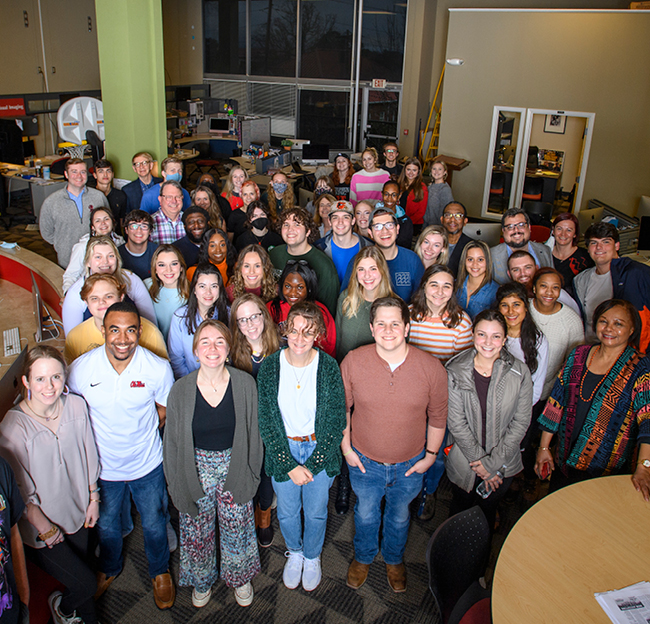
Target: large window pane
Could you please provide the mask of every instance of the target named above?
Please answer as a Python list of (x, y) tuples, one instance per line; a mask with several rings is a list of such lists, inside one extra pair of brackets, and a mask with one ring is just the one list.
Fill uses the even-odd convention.
[(360, 74), (361, 80), (371, 80), (375, 78), (386, 79), (391, 82), (402, 82), (403, 57), (406, 20), (407, 0), (363, 0), (361, 69)]
[(300, 77), (310, 78), (349, 79), (351, 75), (352, 45), (352, 38), (354, 11), (354, 0), (303, 0), (301, 4), (301, 58)]
[(347, 148), (346, 132), (350, 92), (300, 90), (299, 129), (297, 135), (300, 138), (310, 139), (313, 143), (326, 144), (333, 148)]
[(246, 0), (204, 0), (203, 7), (204, 40), (205, 44), (204, 55), (204, 73), (246, 74)]
[(297, 15), (297, 0), (251, 0), (251, 74), (255, 75), (291, 77), (295, 76)]

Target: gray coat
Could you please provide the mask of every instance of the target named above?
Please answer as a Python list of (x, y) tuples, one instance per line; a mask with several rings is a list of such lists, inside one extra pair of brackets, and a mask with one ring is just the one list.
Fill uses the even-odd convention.
[[(175, 382), (169, 394), (163, 445), (164, 470), (170, 495), (177, 509), (194, 517), (199, 513), (196, 502), (205, 495), (199, 480), (195, 462), (195, 451), (192, 428), (196, 396), (198, 369)], [(258, 404), (256, 383), (252, 375), (226, 365), (231, 377), (236, 421), (229, 471), (223, 489), (232, 493), (234, 502), (244, 504), (252, 499), (258, 489), (263, 456), (262, 442), (259, 434), (257, 408)]]
[(477, 350), (471, 348), (452, 358), (446, 365), (448, 376), (448, 428), (453, 446), (445, 461), (448, 478), (459, 487), (468, 492), (472, 489), (476, 476), (469, 463), (480, 459), (484, 467), (493, 476), (502, 465), (507, 465), (506, 477), (513, 476), (523, 469), (520, 446), (531, 419), (533, 388), (530, 372), (525, 364), (512, 356), (507, 350), (503, 349), (500, 357), (494, 364), (487, 399), (487, 417), (486, 448), (482, 449), (480, 442), (482, 435), (482, 421), (480, 404), (473, 377), (473, 360)]
[[(493, 280), (500, 284), (504, 284), (511, 281), (507, 274), (508, 268), (507, 263), (509, 258), (506, 247), (506, 243), (502, 243), (490, 249), (493, 268)], [(534, 242), (529, 242), (529, 247), (533, 249), (538, 259), (541, 267), (553, 267), (553, 262), (552, 251), (546, 244)], [(527, 248), (522, 248), (523, 251), (531, 251)]]

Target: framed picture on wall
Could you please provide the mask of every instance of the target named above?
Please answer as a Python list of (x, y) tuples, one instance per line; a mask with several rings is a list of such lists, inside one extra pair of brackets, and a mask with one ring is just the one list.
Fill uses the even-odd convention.
[(565, 134), (567, 116), (563, 115), (555, 114), (546, 115), (544, 128), (544, 132), (546, 133)]

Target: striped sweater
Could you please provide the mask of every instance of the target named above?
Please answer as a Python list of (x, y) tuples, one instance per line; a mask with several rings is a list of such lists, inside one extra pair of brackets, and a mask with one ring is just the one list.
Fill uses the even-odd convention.
[(384, 170), (380, 169), (372, 173), (362, 170), (357, 172), (352, 176), (350, 184), (350, 200), (355, 207), (359, 201), (369, 200), (373, 203), (382, 199), (382, 189), (384, 184), (390, 180), (390, 174)]
[(462, 312), (461, 322), (454, 328), (446, 327), (440, 318), (427, 317), (421, 321), (412, 320), (410, 324), (409, 343), (429, 353), (444, 363), (453, 356), (470, 347), (473, 343), (472, 324), (470, 318), (466, 312)]

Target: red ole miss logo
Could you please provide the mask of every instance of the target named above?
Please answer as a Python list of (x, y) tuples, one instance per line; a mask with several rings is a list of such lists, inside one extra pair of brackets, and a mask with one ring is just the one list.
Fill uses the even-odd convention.
[(135, 388), (143, 388), (145, 387), (145, 383), (141, 381), (132, 381), (130, 385), (130, 387)]

